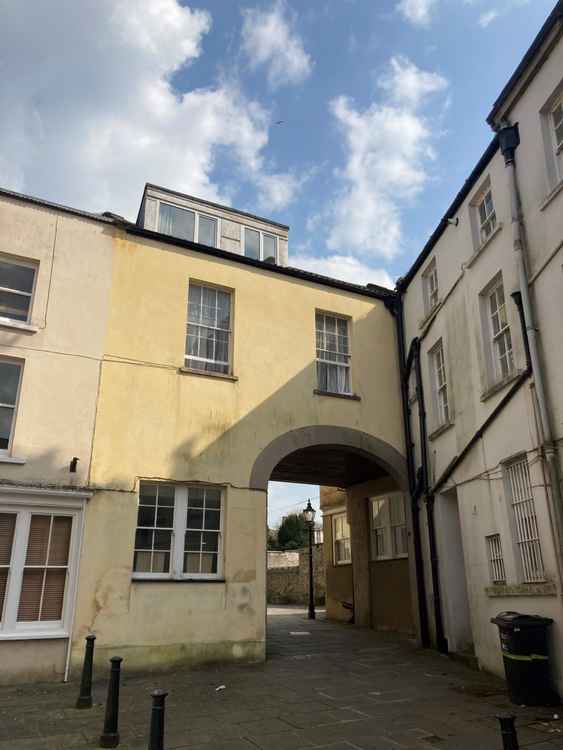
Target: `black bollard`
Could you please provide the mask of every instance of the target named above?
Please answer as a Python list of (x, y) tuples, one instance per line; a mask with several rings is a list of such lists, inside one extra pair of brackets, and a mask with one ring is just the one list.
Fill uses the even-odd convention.
[(519, 750), (519, 746), (517, 734), (515, 726), (515, 716), (511, 715), (504, 716), (496, 716), (500, 723), (502, 740), (503, 742), (503, 750)]
[(122, 657), (110, 657), (111, 667), (108, 689), (103, 733), (100, 737), (99, 746), (103, 748), (114, 748), (118, 746), (120, 738), (118, 730), (119, 704), (120, 673)]
[(96, 637), (93, 633), (85, 637), (86, 643), (83, 666), (80, 687), (80, 692), (76, 704), (77, 709), (91, 708), (93, 704), (92, 691), (92, 682), (93, 662), (94, 644)]
[(165, 701), (168, 691), (157, 689), (151, 693), (152, 697), (152, 703), (150, 731), (148, 750), (164, 750), (164, 733)]

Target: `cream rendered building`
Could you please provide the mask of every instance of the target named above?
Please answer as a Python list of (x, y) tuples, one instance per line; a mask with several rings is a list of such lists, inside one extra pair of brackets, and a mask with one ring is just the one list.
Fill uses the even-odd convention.
[(497, 134), (410, 271), (398, 284), (404, 311), (406, 363), (405, 382), (410, 415), (409, 426), (415, 445), (413, 468), (421, 470), (417, 494), (424, 549), (424, 594), (430, 637), (441, 649), (475, 656), (482, 668), (504, 675), (497, 627), (489, 621), (501, 611), (512, 610), (554, 618), (551, 637), (558, 690), (563, 691), (562, 531), (563, 350), (561, 334), (563, 302), (563, 3), (558, 3), (487, 119)]
[(94, 631), (98, 663), (119, 651), (129, 669), (230, 659), (263, 660), (265, 649), (266, 497), (269, 478), (347, 485), (362, 479), (386, 477), (397, 485), (406, 483), (395, 325), (385, 303), (394, 294), (386, 289), (356, 286), (286, 267), (288, 227), (148, 185), (136, 225), (113, 215), (91, 215), (5, 192), (1, 193), (2, 357), (0, 372), (5, 426), (0, 485), (1, 619), (2, 680), (59, 679), (81, 662), (85, 635)]

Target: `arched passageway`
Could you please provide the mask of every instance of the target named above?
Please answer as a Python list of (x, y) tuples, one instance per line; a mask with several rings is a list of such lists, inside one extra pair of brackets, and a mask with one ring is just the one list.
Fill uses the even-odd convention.
[[(405, 459), (398, 450), (379, 438), (354, 429), (327, 425), (317, 425), (290, 431), (274, 439), (256, 458), (249, 482), (253, 489), (267, 489), (269, 481), (317, 484), (321, 486), (321, 508), (323, 512), (324, 544), (327, 596), (327, 615), (336, 619), (350, 620), (352, 612), (355, 623), (365, 626), (414, 634), (415, 622), (412, 577), (409, 505), (406, 501), (407, 472)], [(343, 546), (349, 548), (350, 555), (342, 557), (338, 537), (344, 527), (350, 535)]]

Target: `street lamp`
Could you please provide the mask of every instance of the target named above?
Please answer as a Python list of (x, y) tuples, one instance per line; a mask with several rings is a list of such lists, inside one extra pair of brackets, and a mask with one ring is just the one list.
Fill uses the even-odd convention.
[(308, 619), (315, 619), (314, 583), (313, 566), (313, 535), (315, 515), (316, 512), (311, 503), (309, 498), (307, 505), (303, 512), (303, 516), (309, 532), (309, 594), (308, 615)]

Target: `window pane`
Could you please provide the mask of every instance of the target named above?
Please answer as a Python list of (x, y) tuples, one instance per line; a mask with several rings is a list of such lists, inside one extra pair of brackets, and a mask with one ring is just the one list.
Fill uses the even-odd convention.
[(260, 236), (259, 232), (251, 229), (245, 228), (244, 232), (245, 238), (245, 256), (260, 260)]
[(187, 517), (187, 528), (194, 529), (203, 529), (203, 510), (197, 509), (188, 508)]
[(170, 566), (170, 556), (168, 552), (158, 552), (153, 552), (152, 565), (152, 573), (168, 573)]
[(4, 361), (0, 361), (0, 403), (14, 406), (16, 402), (17, 393), (21, 369), (20, 365)]
[(154, 532), (154, 550), (170, 550), (171, 544), (171, 538), (172, 532), (167, 530), (158, 530)]
[(217, 225), (216, 219), (214, 219), (200, 215), (199, 219), (198, 242), (211, 247), (216, 247)]
[(8, 569), (0, 569), (0, 622), (2, 621), (4, 604), (5, 594), (7, 585), (8, 573)]
[(276, 263), (277, 238), (271, 235), (265, 234), (263, 236), (263, 247), (264, 261), (272, 263)]
[(142, 551), (144, 552), (135, 552), (134, 559), (134, 570), (137, 572), (151, 572), (151, 552)]
[(46, 571), (42, 605), (40, 619), (42, 621), (55, 621), (60, 620), (62, 616), (64, 596), (66, 580), (66, 569), (52, 569)]
[(0, 316), (25, 322), (28, 320), (29, 309), (31, 301), (31, 296), (16, 294), (2, 290), (0, 293)]
[(144, 506), (140, 506), (138, 512), (138, 526), (143, 527), (150, 527), (154, 526), (155, 518), (155, 508), (151, 507)]
[(153, 531), (148, 529), (137, 529), (136, 534), (135, 543), (135, 547), (140, 550), (151, 550), (153, 545)]
[(191, 211), (179, 208), (164, 203), (160, 203), (159, 214), (159, 231), (165, 234), (192, 241), (194, 240), (195, 214)]
[(143, 505), (156, 505), (157, 485), (155, 484), (141, 482), (140, 487), (140, 498), (139, 502)]
[[(193, 507), (203, 508), (206, 491), (203, 487), (190, 487), (188, 491), (189, 503), (190, 506)], [(212, 492), (212, 490), (207, 490), (207, 493)]]
[(168, 485), (162, 484), (158, 486), (158, 505), (161, 506), (174, 507), (175, 489), (173, 485)]
[(184, 556), (184, 573), (200, 573), (200, 552), (196, 553), (186, 553)]
[(39, 619), (41, 598), (45, 569), (25, 569), (24, 572), (17, 619), (19, 621), (36, 621)]
[(11, 407), (0, 407), (0, 449), (5, 450), (9, 448), (12, 425), (14, 413), (14, 409)]
[(201, 321), (200, 311), (201, 305), (202, 290), (201, 286), (190, 283), (189, 287), (188, 306), (188, 318), (189, 322), (200, 323)]
[(33, 515), (31, 519), (27, 550), (26, 565), (45, 565), (47, 556), (47, 552), (51, 522), (51, 517), (46, 515)]
[(62, 565), (66, 566), (68, 562), (72, 525), (72, 517), (55, 517), (53, 521), (49, 552), (49, 565)]
[(4, 261), (0, 261), (0, 287), (11, 289), (30, 294), (32, 293), (35, 273), (35, 269), (31, 267), (13, 264)]
[(0, 565), (9, 565), (11, 560), (11, 556), (16, 517), (16, 513), (2, 514), (0, 516)]
[(230, 309), (231, 297), (229, 292), (218, 291), (217, 296), (217, 304), (218, 308), (217, 321), (217, 327), (228, 330), (230, 326)]
[(159, 507), (157, 513), (156, 526), (162, 528), (173, 528), (173, 520), (174, 512), (173, 508), (163, 507)]
[(218, 550), (219, 534), (215, 533), (204, 532), (202, 542), (202, 551), (207, 552), (217, 552)]
[(185, 538), (185, 551), (194, 552), (199, 552), (201, 548), (202, 536), (202, 532), (196, 531), (187, 531)]
[[(208, 509), (220, 509), (221, 499), (221, 491), (217, 489), (206, 489), (205, 494), (205, 507)], [(192, 497), (190, 493), (190, 501), (191, 503)]]
[(205, 553), (201, 555), (201, 573), (208, 574), (217, 574), (217, 554), (205, 554)]

